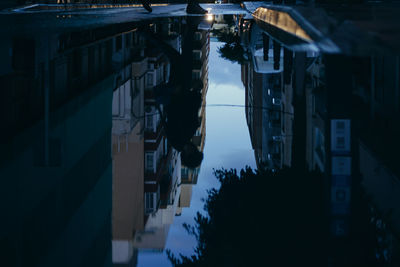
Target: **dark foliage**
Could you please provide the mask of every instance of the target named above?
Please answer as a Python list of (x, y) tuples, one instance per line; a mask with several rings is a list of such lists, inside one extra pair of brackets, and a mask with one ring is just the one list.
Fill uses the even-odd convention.
[(347, 238), (332, 239), (329, 230), (329, 219), (327, 190), (324, 181), (325, 177), (321, 173), (310, 172), (289, 168), (274, 172), (267, 170), (254, 170), (247, 168), (239, 173), (235, 170), (221, 170), (215, 171), (215, 175), (221, 184), (220, 190), (214, 189), (210, 190), (204, 206), (207, 216), (197, 213), (195, 226), (184, 225), (189, 234), (195, 236), (198, 242), (194, 255), (187, 257), (181, 255), (177, 257), (167, 250), (168, 257), (174, 266), (327, 266), (329, 261), (334, 266), (381, 266), (375, 258), (377, 233), (375, 225), (370, 223), (372, 218), (367, 200), (360, 186), (355, 185), (353, 199), (351, 233)]
[(242, 64), (246, 62), (247, 61), (247, 57), (246, 52), (243, 48), (240, 43), (240, 38), (237, 33), (224, 29), (215, 29), (211, 32), (217, 37), (218, 41), (226, 43), (224, 45), (219, 48), (218, 52), (222, 58), (226, 59), (232, 62), (236, 62), (240, 64)]
[(187, 147), (191, 147), (188, 149), (186, 148), (182, 150), (181, 155), (182, 164), (189, 168), (193, 169), (199, 166), (200, 166), (201, 163), (203, 159), (203, 153), (200, 151), (198, 149), (193, 143), (188, 143), (184, 146)]
[(242, 46), (237, 42), (230, 42), (232, 43), (227, 43), (220, 47), (218, 51), (222, 58), (224, 58), (233, 62), (236, 62), (240, 64), (244, 64), (247, 60), (245, 56), (245, 52)]
[(325, 227), (324, 201), (321, 189), (321, 177), (315, 173), (308, 173), (304, 175), (289, 169), (275, 173), (265, 170), (255, 172), (248, 168), (238, 173), (234, 170), (219, 170), (214, 173), (221, 184), (221, 189), (209, 191), (209, 196), (205, 203), (205, 207), (208, 217), (197, 214), (195, 227), (186, 225), (188, 232), (197, 238), (198, 244), (194, 256), (177, 258), (168, 251), (171, 262), (176, 266), (261, 266), (269, 264), (273, 266), (286, 265), (292, 266), (300, 262), (307, 263), (308, 266), (319, 266), (326, 249), (320, 245), (325, 239)]

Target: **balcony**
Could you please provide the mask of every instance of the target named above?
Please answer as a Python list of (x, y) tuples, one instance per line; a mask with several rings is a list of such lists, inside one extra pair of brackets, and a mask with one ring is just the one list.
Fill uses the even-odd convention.
[(164, 174), (167, 173), (168, 167), (171, 162), (172, 155), (171, 150), (169, 148), (166, 156), (161, 156), (157, 161), (156, 168), (156, 172), (145, 172), (145, 181), (150, 181), (158, 183), (160, 183), (160, 182)]

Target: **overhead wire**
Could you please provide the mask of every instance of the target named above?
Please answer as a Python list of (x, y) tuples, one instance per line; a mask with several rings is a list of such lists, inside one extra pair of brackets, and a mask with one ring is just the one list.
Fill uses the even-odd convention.
[[(290, 115), (294, 115), (294, 113), (281, 110), (274, 109), (269, 107), (257, 106), (248, 105), (232, 104), (208, 104), (200, 106), (203, 107), (229, 107), (246, 108), (246, 107), (254, 109), (260, 109), (277, 112)], [(134, 114), (132, 115), (137, 119), (139, 119), (147, 117), (161, 114), (160, 111), (157, 111), (157, 112), (145, 114), (141, 116), (138, 116)]]

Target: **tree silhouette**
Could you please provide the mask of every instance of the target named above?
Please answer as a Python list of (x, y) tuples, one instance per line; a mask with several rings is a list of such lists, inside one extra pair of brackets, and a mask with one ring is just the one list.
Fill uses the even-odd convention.
[(246, 52), (240, 43), (240, 38), (237, 33), (232, 31), (228, 28), (229, 29), (222, 28), (224, 29), (213, 29), (212, 31), (213, 35), (217, 37), (218, 41), (226, 43), (218, 49), (218, 52), (222, 58), (226, 59), (232, 62), (236, 62), (242, 64), (247, 61), (247, 57)]
[(244, 64), (247, 60), (247, 58), (245, 55), (245, 51), (239, 42), (235, 41), (230, 43), (226, 43), (221, 47), (220, 47), (218, 51), (221, 57), (228, 60), (232, 62), (236, 62), (240, 64)]
[[(193, 256), (188, 257), (181, 255), (177, 256), (167, 249), (167, 254), (173, 266), (327, 266), (329, 258), (335, 263), (331, 266), (379, 266), (374, 258), (374, 233), (371, 229), (366, 210), (366, 202), (362, 200), (356, 201), (354, 225), (357, 231), (345, 239), (333, 242), (329, 234), (329, 218), (327, 210), (327, 197), (323, 175), (315, 172), (309, 172), (296, 169), (288, 168), (274, 172), (265, 169), (252, 171), (249, 167), (238, 172), (234, 170), (216, 170), (215, 174), (221, 185), (220, 189), (213, 189), (209, 191), (204, 208), (207, 215), (197, 213), (194, 226), (184, 224), (185, 229), (197, 239), (198, 243)], [(339, 245), (346, 249), (338, 250), (335, 245)]]

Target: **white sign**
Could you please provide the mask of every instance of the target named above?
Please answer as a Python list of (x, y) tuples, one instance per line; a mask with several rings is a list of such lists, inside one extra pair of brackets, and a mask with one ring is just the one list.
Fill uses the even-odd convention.
[(350, 187), (344, 187), (332, 186), (331, 195), (331, 202), (334, 203), (350, 203)]
[(331, 174), (334, 175), (344, 175), (348, 176), (351, 175), (351, 157), (332, 157), (332, 161)]
[(332, 152), (341, 153), (350, 153), (351, 148), (350, 147), (351, 132), (350, 129), (350, 120), (346, 119), (333, 119), (335, 120), (331, 120), (331, 150)]

